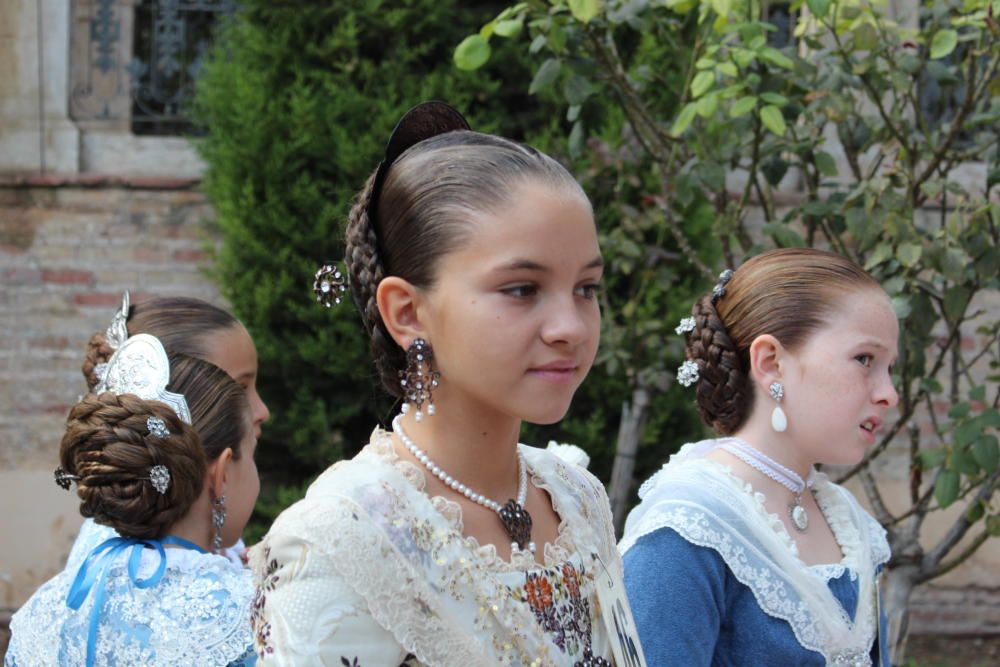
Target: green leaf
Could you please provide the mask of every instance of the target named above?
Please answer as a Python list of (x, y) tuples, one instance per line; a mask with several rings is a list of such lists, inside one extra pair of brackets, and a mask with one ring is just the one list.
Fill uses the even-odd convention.
[(948, 29), (937, 32), (933, 37), (930, 48), (930, 57), (933, 59), (940, 59), (953, 52), (957, 44), (958, 35), (955, 30)]
[(735, 64), (729, 62), (725, 62), (719, 64), (716, 68), (717, 71), (721, 73), (734, 78), (739, 76), (739, 71)]
[(523, 26), (523, 20), (503, 20), (496, 23), (494, 27), (494, 33), (502, 37), (513, 37), (519, 33)]
[(599, 0), (569, 0), (568, 3), (572, 15), (580, 22), (587, 23), (597, 15), (599, 8)]
[(948, 414), (949, 418), (954, 419), (961, 419), (968, 415), (971, 409), (970, 403), (965, 402), (960, 402), (955, 404), (949, 409)]
[(593, 91), (592, 83), (585, 77), (578, 74), (574, 74), (565, 83), (563, 89), (564, 95), (568, 103), (572, 105), (582, 105)]
[(949, 247), (945, 251), (942, 257), (942, 271), (948, 279), (957, 282), (962, 280), (965, 270), (969, 263), (969, 259), (965, 252), (959, 248)]
[(697, 102), (687, 103), (678, 115), (671, 129), (670, 134), (674, 137), (679, 137), (691, 125), (697, 113)]
[(956, 321), (963, 315), (968, 304), (971, 292), (969, 288), (962, 286), (953, 286), (946, 291), (944, 298), (944, 312), (947, 318), (951, 321)]
[(767, 105), (760, 110), (760, 118), (762, 123), (773, 133), (780, 136), (784, 134), (786, 130), (786, 125), (780, 110), (777, 106)]
[(982, 503), (977, 501), (970, 504), (966, 511), (965, 516), (969, 523), (974, 523), (980, 520), (985, 514), (985, 509)]
[(719, 97), (717, 93), (706, 95), (697, 101), (697, 114), (705, 118), (709, 118), (715, 113), (718, 107), (718, 101)]
[(891, 303), (897, 319), (904, 319), (909, 316), (912, 309), (909, 296), (904, 295), (896, 295), (891, 298)]
[(831, 177), (835, 177), (838, 175), (838, 171), (835, 159), (828, 153), (823, 151), (817, 151), (815, 154), (815, 161), (818, 171), (824, 176)]
[(578, 156), (582, 153), (585, 143), (585, 134), (583, 124), (579, 119), (573, 126), (568, 141), (569, 154), (574, 157)]
[[(874, 26), (869, 23), (863, 23), (853, 31), (854, 43), (854, 49), (858, 51), (870, 51), (876, 49), (879, 43), (879, 39), (878, 34)], [(863, 65), (867, 65), (871, 62), (866, 62), (863, 60), (858, 64)]]
[(491, 54), (491, 48), (487, 39), (481, 35), (477, 34), (468, 36), (456, 47), (453, 58), (456, 65), (459, 69), (466, 70), (476, 70), (487, 62)]
[(875, 250), (865, 263), (865, 269), (870, 271), (872, 269), (881, 264), (893, 256), (893, 250), (891, 246), (887, 244), (880, 244)]
[(975, 441), (983, 433), (984, 427), (980, 419), (972, 419), (961, 424), (956, 428), (954, 433), (955, 443), (959, 446), (964, 447), (969, 445)]
[(986, 524), (988, 534), (992, 537), (996, 537), (1000, 536), (1000, 516), (994, 515), (987, 517)]
[(772, 92), (761, 93), (760, 97), (764, 102), (778, 106), (784, 106), (788, 103), (788, 99), (782, 95)]
[(691, 84), (691, 90), (693, 98), (698, 98), (710, 89), (714, 83), (715, 79), (715, 75), (713, 71), (706, 70), (698, 73), (694, 78)]
[(960, 476), (955, 470), (942, 470), (938, 476), (935, 484), (934, 495), (937, 500), (940, 507), (944, 508), (949, 506), (956, 500), (959, 490)]
[(729, 115), (734, 118), (745, 115), (755, 108), (757, 102), (757, 98), (752, 96), (747, 96), (739, 99), (730, 107)]
[(903, 266), (908, 268), (913, 266), (921, 257), (923, 249), (921, 245), (916, 243), (903, 243), (897, 248), (896, 253), (897, 258)]
[(788, 57), (773, 47), (767, 47), (760, 51), (760, 56), (773, 64), (786, 69), (794, 69), (794, 62)]
[(552, 84), (558, 76), (562, 67), (561, 59), (551, 58), (545, 61), (538, 70), (533, 78), (529, 87), (529, 94), (536, 94), (537, 92), (546, 88)]
[(985, 397), (986, 385), (978, 385), (970, 390), (968, 395), (969, 395), (970, 400), (981, 401), (985, 401)]
[(811, 13), (818, 18), (824, 18), (829, 10), (831, 4), (831, 0), (807, 0), (807, 5)]
[(952, 452), (951, 468), (958, 472), (967, 476), (973, 476), (979, 473), (980, 469), (976, 461), (968, 451), (959, 449)]
[(780, 247), (805, 247), (806, 243), (799, 233), (786, 224), (782, 223), (767, 223), (762, 227), (762, 231), (766, 234), (770, 235)]
[(976, 461), (983, 470), (989, 474), (995, 471), (1000, 461), (1000, 447), (996, 436), (990, 434), (981, 436), (974, 444), (972, 448), (972, 453)]
[(919, 461), (922, 469), (927, 470), (935, 468), (943, 463), (947, 454), (946, 450), (942, 448), (929, 449), (921, 450), (918, 454)]

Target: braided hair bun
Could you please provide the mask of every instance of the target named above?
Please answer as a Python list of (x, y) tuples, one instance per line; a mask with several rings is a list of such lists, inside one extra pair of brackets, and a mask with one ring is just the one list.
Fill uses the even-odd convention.
[(843, 296), (856, 291), (881, 288), (875, 280), (849, 259), (835, 253), (807, 248), (784, 248), (763, 253), (750, 259), (734, 272), (720, 297), (706, 295), (697, 301), (692, 310), (695, 326), (688, 336), (686, 348), (687, 358), (695, 362), (699, 370), (696, 395), (700, 414), (705, 424), (724, 436), (733, 434), (743, 426), (752, 411), (756, 395), (749, 355), (750, 346), (761, 335), (772, 335), (789, 352), (798, 349), (816, 330), (830, 322)]
[[(193, 422), (185, 424), (168, 405), (152, 400), (144, 400), (130, 394), (88, 394), (71, 409), (60, 447), (60, 463), (63, 470), (76, 478), (81, 514), (113, 528), (122, 536), (146, 539), (159, 537), (175, 522), (185, 515), (202, 492), (208, 464), (229, 447), (239, 459), (239, 445), (251, 426), (245, 391), (223, 371), (210, 363), (180, 354), (173, 354), (169, 356), (171, 370), (170, 391), (185, 395)], [(162, 465), (169, 473), (169, 483), (161, 494), (151, 480), (151, 469)], [(168, 432), (163, 433), (149, 423), (150, 418), (160, 419)]]

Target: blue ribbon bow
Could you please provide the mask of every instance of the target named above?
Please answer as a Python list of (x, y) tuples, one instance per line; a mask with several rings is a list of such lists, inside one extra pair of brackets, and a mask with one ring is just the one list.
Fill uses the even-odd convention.
[[(97, 587), (89, 621), (86, 666), (92, 667), (95, 661), (97, 634), (100, 618), (106, 595), (105, 580), (111, 566), (122, 552), (131, 550), (127, 566), (129, 578), (139, 588), (143, 589), (152, 587), (159, 583), (163, 576), (166, 568), (166, 556), (164, 545), (175, 545), (205, 553), (204, 549), (189, 541), (169, 535), (160, 540), (117, 537), (108, 539), (93, 549), (81, 565), (67, 595), (67, 605), (74, 610), (78, 610), (86, 599), (96, 583)], [(138, 572), (144, 548), (156, 549), (159, 556), (159, 563), (154, 573), (146, 579), (139, 579)]]

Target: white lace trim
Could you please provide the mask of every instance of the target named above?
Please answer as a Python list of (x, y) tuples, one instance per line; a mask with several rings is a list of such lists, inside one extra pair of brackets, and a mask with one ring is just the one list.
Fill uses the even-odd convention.
[[(126, 571), (127, 554), (122, 554), (109, 570), (105, 584), (106, 596), (98, 632), (96, 664), (172, 666), (180, 664), (222, 666), (245, 659), (252, 644), (249, 617), (253, 588), (249, 571), (238, 568), (220, 556), (168, 548), (166, 569), (162, 581), (149, 589), (140, 589), (133, 585)], [(76, 570), (65, 570), (41, 587), (12, 619), (10, 651), (20, 665), (85, 664), (89, 618), (94, 599), (93, 591), (78, 611), (66, 606), (66, 596), (76, 574)], [(155, 565), (144, 552), (139, 576), (146, 576)]]
[[(801, 645), (835, 660), (845, 653), (862, 655), (874, 639), (874, 605), (861, 604), (873, 590), (874, 566), (889, 558), (886, 539), (870, 526), (873, 522), (846, 492), (818, 474), (815, 490), (817, 500), (845, 556), (838, 565), (864, 574), (859, 583), (859, 605), (854, 622), (826, 586), (815, 586), (816, 574), (801, 561), (794, 543), (780, 518), (765, 509), (764, 498), (722, 464), (703, 458), (719, 441), (705, 441), (686, 446), (639, 489), (643, 501), (630, 515), (619, 549), (624, 554), (640, 538), (662, 528), (671, 528), (693, 544), (717, 551), (735, 577), (750, 589), (763, 612), (787, 622)], [(866, 523), (864, 534), (859, 529)]]
[[(560, 519), (558, 527), (556, 541), (543, 544), (543, 563), (539, 564), (532, 555), (525, 551), (513, 553), (509, 562), (500, 557), (493, 543), (482, 544), (473, 536), (464, 535), (462, 509), (458, 503), (442, 496), (429, 497), (432, 504), (458, 534), (462, 534), (467, 546), (489, 569), (500, 573), (513, 572), (525, 572), (540, 568), (557, 566), (567, 560), (574, 549), (565, 513), (559, 505), (559, 498), (535, 469), (529, 469), (531, 484), (546, 491), (551, 499), (554, 511)], [(372, 453), (393, 466), (416, 490), (426, 494), (426, 477), (420, 467), (400, 457), (393, 446), (390, 433), (378, 428), (373, 435), (369, 447)], [(522, 452), (530, 451), (525, 445), (519, 445)]]
[[(275, 558), (283, 539), (299, 535), (321, 552), (336, 576), (364, 600), (371, 617), (408, 651), (426, 665), (564, 664), (565, 658), (538, 622), (528, 605), (513, 597), (505, 581), (512, 572), (524, 573), (565, 563), (576, 555), (591, 574), (599, 567), (590, 554), (599, 552), (607, 566), (621, 570), (611, 533), (610, 512), (587, 472), (571, 467), (547, 452), (526, 446), (524, 453), (537, 485), (544, 485), (562, 522), (556, 548), (546, 549), (546, 566), (533, 561), (504, 563), (490, 545), (483, 546), (461, 534), (461, 513), (458, 504), (439, 497), (427, 499), (422, 471), (396, 456), (387, 433), (377, 429), (369, 446), (350, 462), (336, 465), (313, 484), (305, 500), (283, 513), (262, 543), (251, 550), (251, 564), (259, 578), (266, 571), (265, 554), (273, 543), (270, 558)], [(604, 626), (595, 618), (592, 630), (595, 651), (602, 651), (608, 645)], [(597, 603), (591, 576), (580, 584), (591, 604)], [(265, 606), (262, 621), (271, 624), (274, 611)], [(568, 553), (572, 544), (580, 545), (578, 552)]]

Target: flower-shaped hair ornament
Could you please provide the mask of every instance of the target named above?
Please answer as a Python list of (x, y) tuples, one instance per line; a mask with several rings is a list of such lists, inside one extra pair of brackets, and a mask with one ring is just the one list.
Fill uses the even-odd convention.
[(337, 266), (332, 261), (322, 265), (317, 271), (314, 277), (313, 289), (317, 301), (327, 308), (340, 304), (347, 290), (346, 278)]
[(167, 427), (165, 422), (162, 418), (154, 416), (149, 416), (146, 423), (149, 434), (158, 438), (168, 438), (171, 434)]
[(682, 319), (681, 319), (675, 330), (676, 334), (681, 335), (693, 331), (696, 325), (695, 317), (687, 317)]
[(677, 379), (678, 383), (687, 388), (699, 380), (699, 369), (697, 363), (691, 360), (687, 360), (677, 369)]
[(142, 479), (148, 479), (155, 490), (162, 495), (166, 493), (169, 487), (171, 478), (170, 473), (167, 467), (162, 465), (155, 465), (150, 470), (149, 477)]
[(79, 482), (80, 478), (77, 476), (69, 473), (59, 466), (54, 472), (54, 480), (56, 484), (65, 490), (69, 489), (72, 482)]
[(712, 302), (713, 304), (725, 296), (726, 291), (725, 287), (732, 278), (734, 273), (732, 269), (725, 269), (719, 276), (719, 282), (714, 287), (712, 291)]

